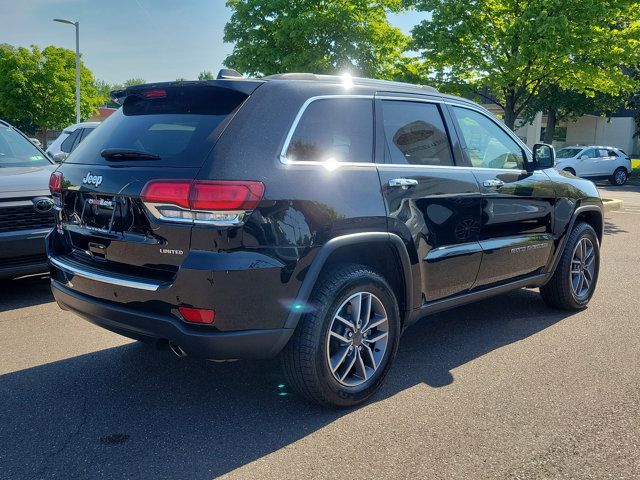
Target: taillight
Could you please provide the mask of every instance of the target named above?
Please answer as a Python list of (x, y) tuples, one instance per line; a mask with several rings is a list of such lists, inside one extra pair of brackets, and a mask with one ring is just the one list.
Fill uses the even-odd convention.
[(51, 174), (49, 181), (49, 189), (52, 195), (60, 195), (62, 190), (63, 176), (61, 172), (56, 171)]
[(257, 207), (264, 194), (264, 186), (261, 182), (253, 181), (193, 181), (171, 180), (151, 180), (146, 184), (141, 193), (141, 199), (154, 216), (163, 220), (185, 222), (205, 223), (217, 225), (236, 225), (241, 223), (246, 215), (250, 213)]

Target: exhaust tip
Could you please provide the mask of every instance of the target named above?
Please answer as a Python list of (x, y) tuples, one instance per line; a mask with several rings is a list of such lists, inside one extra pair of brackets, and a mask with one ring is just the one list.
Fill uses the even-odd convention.
[(169, 347), (172, 352), (178, 357), (183, 358), (187, 356), (187, 353), (178, 345), (172, 342), (169, 342)]

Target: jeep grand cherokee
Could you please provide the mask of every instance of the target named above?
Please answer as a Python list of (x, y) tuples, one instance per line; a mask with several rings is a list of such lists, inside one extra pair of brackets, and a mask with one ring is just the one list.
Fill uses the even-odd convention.
[(131, 87), (113, 94), (122, 107), (93, 132), (52, 175), (50, 187), (58, 208), (57, 225), (48, 239), (53, 291), (59, 305), (106, 329), (172, 349), (177, 354), (218, 360), (280, 356), (290, 385), (307, 398), (325, 405), (348, 406), (363, 402), (380, 386), (396, 354), (401, 332), (423, 316), (514, 289), (539, 286), (543, 301), (556, 308), (579, 309), (588, 303), (596, 287), (603, 227), (601, 200), (593, 183), (554, 170), (553, 147), (537, 144), (532, 151), (486, 110), (467, 100), (438, 93), (432, 88), (382, 81), (301, 74), (284, 74), (261, 79), (223, 78), (212, 81), (159, 83)]

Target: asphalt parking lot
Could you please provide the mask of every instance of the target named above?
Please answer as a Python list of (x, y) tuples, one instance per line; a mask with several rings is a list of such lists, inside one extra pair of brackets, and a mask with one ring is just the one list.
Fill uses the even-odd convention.
[(603, 197), (623, 199), (624, 209), (607, 213), (599, 286), (589, 308), (575, 314), (546, 309), (535, 290), (523, 290), (445, 313), (416, 325), (403, 337), (397, 360), (381, 393), (365, 406), (354, 410), (332, 411), (309, 405), (289, 393), (276, 361), (215, 364), (210, 362), (176, 358), (170, 352), (158, 352), (98, 328), (59, 309), (52, 300), (47, 279), (29, 279), (0, 283), (0, 479), (186, 478), (196, 480), (227, 476), (231, 478), (450, 478), (471, 479), (640, 478), (640, 274), (640, 187), (602, 188)]

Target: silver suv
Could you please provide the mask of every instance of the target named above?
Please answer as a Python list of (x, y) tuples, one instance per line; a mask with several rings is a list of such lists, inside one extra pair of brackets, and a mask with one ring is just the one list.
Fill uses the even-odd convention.
[(576, 176), (587, 178), (592, 180), (607, 179), (613, 185), (620, 186), (625, 184), (632, 170), (630, 158), (625, 152), (615, 147), (599, 146), (575, 146), (563, 148), (557, 151), (556, 168), (570, 173)]

